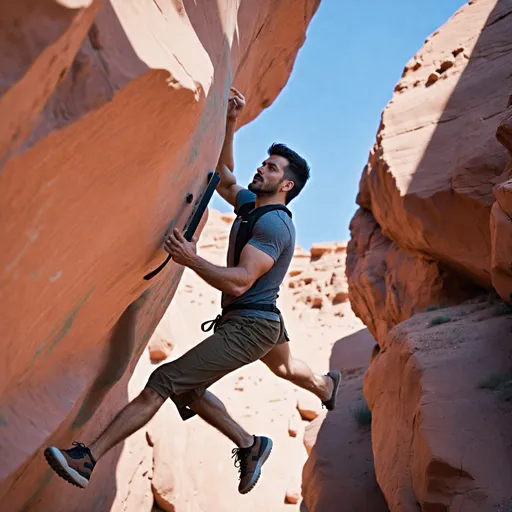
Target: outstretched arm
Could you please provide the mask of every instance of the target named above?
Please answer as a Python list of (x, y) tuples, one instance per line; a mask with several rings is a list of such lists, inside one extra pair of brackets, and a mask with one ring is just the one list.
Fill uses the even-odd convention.
[(270, 270), (274, 264), (274, 259), (264, 252), (249, 244), (244, 247), (240, 256), (239, 266), (233, 267), (221, 267), (213, 264), (196, 254), (195, 240), (189, 243), (176, 228), (165, 242), (165, 248), (172, 256), (174, 261), (191, 269), (210, 285), (222, 292), (235, 296), (239, 296), (246, 292), (259, 278)]
[(232, 87), (230, 96), (228, 100), (228, 108), (226, 118), (226, 131), (223, 145), (217, 166), (217, 171), (220, 178), (220, 182), (217, 188), (218, 193), (228, 202), (234, 207), (236, 203), (236, 197), (239, 191), (244, 188), (237, 184), (234, 174), (234, 156), (233, 147), (234, 137), (238, 117), (245, 107), (246, 102), (244, 96), (236, 89)]

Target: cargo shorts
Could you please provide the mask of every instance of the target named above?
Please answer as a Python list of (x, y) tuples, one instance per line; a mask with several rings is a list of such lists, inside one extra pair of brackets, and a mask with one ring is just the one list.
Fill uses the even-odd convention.
[(209, 387), (224, 376), (263, 357), (278, 344), (286, 342), (287, 337), (283, 319), (277, 321), (235, 314), (231, 314), (220, 319), (214, 333), (174, 361), (159, 366), (150, 376), (147, 385), (161, 396), (173, 400), (183, 420), (196, 415), (188, 406), (201, 398)]

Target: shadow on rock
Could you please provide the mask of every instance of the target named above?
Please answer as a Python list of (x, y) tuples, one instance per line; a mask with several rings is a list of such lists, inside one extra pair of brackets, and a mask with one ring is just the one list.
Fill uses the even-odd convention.
[(362, 392), (362, 377), (369, 363), (375, 341), (366, 328), (339, 340), (334, 344), (330, 359), (330, 369), (338, 369), (342, 371), (343, 379), (338, 395), (336, 409), (325, 416), (320, 416), (307, 427), (304, 440), (309, 456), (303, 471), (303, 492), (304, 500), (300, 507), (301, 512), (332, 512), (336, 511), (365, 512), (382, 512), (389, 510), (375, 478), (371, 440), (371, 415), (365, 404)]

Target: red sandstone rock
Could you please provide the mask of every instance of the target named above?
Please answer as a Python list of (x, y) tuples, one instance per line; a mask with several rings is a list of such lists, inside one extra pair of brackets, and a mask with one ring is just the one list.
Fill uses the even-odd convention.
[[(491, 265), (491, 275), (493, 285), (503, 299), (512, 302), (512, 178), (510, 180), (494, 188), (493, 192), (496, 200), (491, 211), (491, 250), (492, 254)], [(497, 138), (509, 151), (511, 158), (508, 167), (508, 172), (512, 174), (512, 94), (509, 99), (509, 107), (506, 115), (497, 130)]]
[(150, 351), (151, 357), (152, 362), (158, 362), (163, 361), (168, 358), (172, 351), (174, 347), (172, 343), (167, 339), (159, 337), (159, 338), (153, 340), (148, 347)]
[(312, 258), (317, 259), (326, 254), (341, 253), (346, 253), (346, 246), (344, 243), (330, 242), (325, 242), (323, 243), (316, 243), (312, 244), (310, 251)]
[(166, 333), (162, 332), (157, 329), (153, 335), (150, 339), (148, 345), (148, 350), (150, 355), (151, 361), (155, 363), (158, 362), (163, 361), (171, 355), (174, 348), (174, 344), (169, 338), (171, 337)]
[(503, 118), (497, 129), (496, 134), (498, 140), (509, 152), (512, 157), (512, 93), (509, 98), (508, 107)]
[[(510, 347), (510, 314), (505, 304), (478, 303), (415, 315), (430, 305), (455, 303), (475, 292), (468, 281), (494, 288), (507, 300), (511, 292), (512, 233), (509, 155), (497, 144), (495, 137), (512, 153), (510, 115), (509, 85), (506, 76), (511, 66), (510, 53), (499, 50), (510, 46), (509, 20), (512, 12), (510, 3), (481, 0), (465, 6), (443, 27), (433, 35), (405, 68), (393, 99), (384, 112), (377, 139), (361, 181), (358, 203), (363, 207), (352, 220), (352, 239), (348, 246), (347, 269), (352, 307), (377, 337), (383, 351), (375, 350), (365, 381), (365, 395), (372, 410), (372, 436), (377, 478), (392, 511), (477, 510), (504, 510), (510, 506), (510, 436), (508, 427), (512, 411), (504, 399), (510, 382), (494, 392), (478, 389), (484, 380), (509, 374), (512, 363)], [(460, 279), (453, 271), (466, 275)]]
[(492, 208), (491, 213), (491, 245), (492, 249), (491, 272), (493, 286), (503, 299), (512, 302), (512, 179), (510, 181), (496, 188), (494, 192), (497, 199)]
[(364, 393), (372, 412), (372, 439), (377, 479), (392, 511), (478, 511), (505, 510), (511, 505), (510, 486), (512, 479), (512, 438), (510, 427), (512, 408), (510, 401), (512, 357), (510, 330), (512, 316), (499, 300), (475, 300), (466, 304), (415, 316), (395, 328), (382, 343), (383, 349), (373, 360), (364, 380)]
[[(362, 177), (359, 204), (372, 211), (384, 234), (401, 247), (439, 260), (463, 273), (482, 285), (491, 286), (491, 236), (489, 224), (493, 200), (492, 187), (511, 179), (510, 170), (506, 170), (508, 155), (495, 139), (496, 128), (507, 107), (510, 91), (509, 75), (512, 64), (512, 52), (502, 50), (510, 47), (510, 19), (512, 8), (511, 3), (481, 0), (464, 6), (439, 30), (434, 33), (406, 67), (399, 83), (403, 86), (384, 110), (376, 142)], [(511, 137), (502, 133), (503, 140)], [(435, 82), (429, 76), (439, 77)], [(419, 67), (412, 63), (422, 62)]]
[[(222, 141), (227, 94), (232, 82), (246, 94), (249, 104), (241, 124), (249, 122), (273, 101), (287, 81), (308, 24), (318, 5), (318, 0), (290, 0), (254, 2), (149, 2), (136, 9), (122, 2), (33, 2), (23, 0), (5, 3), (0, 12), (3, 74), (0, 103), (0, 298), (3, 356), (0, 366), (2, 401), (0, 442), (2, 454), (0, 496), (5, 510), (108, 510), (116, 495), (115, 468), (122, 446), (112, 452), (98, 467), (87, 494), (76, 500), (76, 491), (51, 473), (41, 453), (46, 444), (68, 445), (75, 439), (91, 439), (127, 401), (126, 385), (135, 365), (176, 290), (183, 269), (172, 263), (150, 284), (142, 278), (167, 257), (161, 247), (168, 226), (184, 226), (194, 207), (183, 200), (189, 191), (196, 199), (206, 187), (206, 174), (216, 163)], [(125, 308), (151, 284), (152, 290), (137, 319), (136, 339), (113, 344), (109, 334)]]
[(348, 287), (345, 275), (345, 262), (347, 245), (343, 242), (313, 244), (309, 253), (301, 248), (297, 248), (284, 285), (294, 290), (296, 304), (302, 303), (311, 308), (324, 310), (328, 312), (335, 311), (335, 306), (348, 301)]
[(379, 342), (384, 339), (390, 329), (414, 314), (425, 310), (429, 307), (444, 304), (454, 304), (473, 296), (477, 288), (470, 282), (441, 267), (438, 263), (417, 253), (404, 251), (384, 235), (370, 212), (360, 208), (350, 223), (352, 238), (348, 245), (347, 266), (347, 274), (352, 308), (368, 327), (373, 335)]
[(297, 437), (298, 434), (301, 429), (301, 419), (300, 415), (295, 413), (295, 411), (294, 410), (294, 414), (290, 417), (288, 425), (288, 433), (290, 437)]
[(297, 472), (291, 476), (285, 493), (285, 503), (289, 504), (293, 504), (295, 505), (300, 503), (302, 497), (301, 492), (301, 475)]
[[(361, 180), (358, 201), (361, 207), (352, 220), (347, 259), (347, 272), (351, 305), (376, 337), (380, 347), (374, 348), (371, 365), (364, 379), (364, 393), (372, 412), (372, 439), (377, 479), (391, 511), (410, 512), (507, 510), (511, 505), (510, 422), (512, 410), (508, 401), (512, 355), (510, 348), (510, 306), (492, 299), (419, 314), (440, 305), (456, 304), (481, 292), (476, 286), (494, 287), (503, 299), (510, 300), (512, 270), (511, 171), (512, 139), (509, 80), (511, 53), (500, 49), (511, 47), (510, 26), (512, 7), (511, 3), (482, 0), (465, 5), (447, 24), (433, 34), (405, 68), (393, 98), (384, 111), (377, 138)], [(501, 382), (494, 391), (478, 388), (488, 380)]]
[(367, 329), (361, 329), (338, 340), (333, 347), (330, 360), (330, 368), (342, 370), (343, 378), (338, 395), (337, 408), (323, 417), (319, 417), (307, 425), (304, 440), (305, 446), (310, 456), (304, 467), (303, 476), (303, 487), (304, 501), (309, 512), (323, 512), (348, 509), (352, 512), (384, 512), (388, 510), (375, 478), (371, 445), (370, 425), (361, 425), (358, 421), (358, 411), (364, 402), (362, 394), (362, 376), (369, 364), (371, 351), (375, 343)]
[(322, 410), (321, 405), (317, 397), (306, 391), (300, 389), (299, 394), (297, 401), (297, 410), (299, 411), (300, 415), (303, 420), (311, 421), (318, 417)]

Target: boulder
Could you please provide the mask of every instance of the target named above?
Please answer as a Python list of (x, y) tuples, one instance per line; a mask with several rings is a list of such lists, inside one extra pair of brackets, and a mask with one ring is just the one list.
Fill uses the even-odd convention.
[(512, 311), (500, 300), (484, 298), (448, 308), (417, 315), (393, 329), (384, 341), (382, 350), (374, 358), (364, 379), (364, 394), (372, 414), (372, 442), (377, 480), (392, 511), (459, 511), (507, 510), (511, 505), (510, 486), (512, 479), (512, 437), (509, 426), (512, 419), (512, 350), (510, 334)]
[[(481, 0), (464, 5), (449, 21), (427, 39), (424, 45), (406, 66), (400, 82), (401, 86), (384, 110), (376, 141), (361, 179), (359, 205), (371, 211), (383, 233), (401, 248), (438, 260), (485, 287), (492, 286), (491, 264), (492, 252), (490, 224), (491, 208), (494, 202), (493, 189), (511, 178), (507, 152), (496, 138), (496, 129), (508, 106), (510, 91), (509, 75), (512, 64), (512, 54), (501, 49), (510, 46), (509, 22), (512, 8), (509, 2)], [(506, 121), (502, 126), (501, 140), (510, 142)]]

